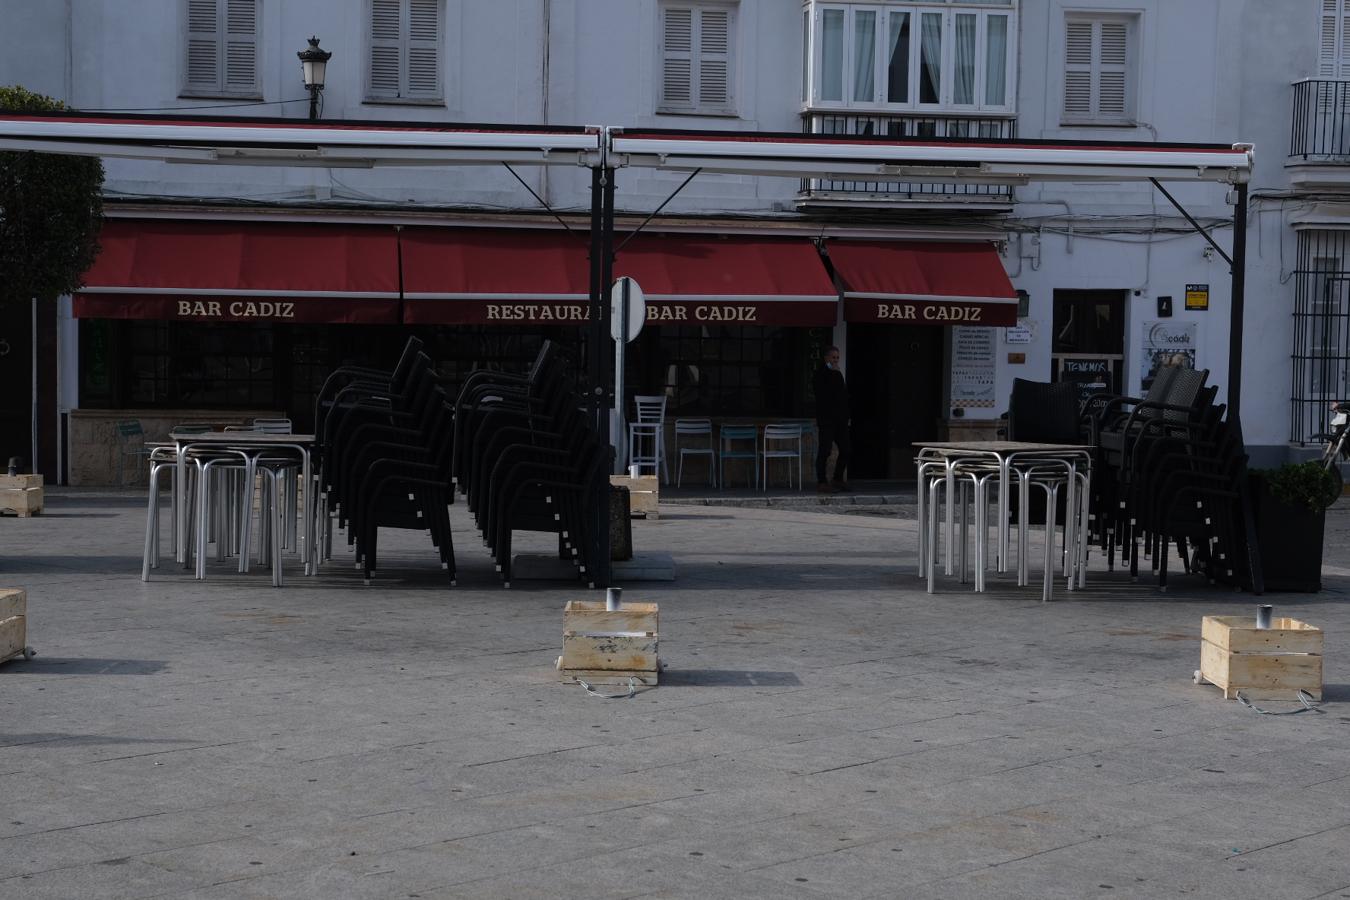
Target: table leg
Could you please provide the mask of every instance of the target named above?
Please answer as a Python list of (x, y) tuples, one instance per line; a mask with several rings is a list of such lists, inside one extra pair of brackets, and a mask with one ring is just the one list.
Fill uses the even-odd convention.
[(1007, 555), (1009, 551), (1009, 529), (1008, 525), (1009, 505), (1008, 495), (1009, 485), (1009, 471), (1011, 463), (1010, 457), (999, 455), (999, 463), (1000, 471), (998, 509), (998, 573), (1007, 573)]

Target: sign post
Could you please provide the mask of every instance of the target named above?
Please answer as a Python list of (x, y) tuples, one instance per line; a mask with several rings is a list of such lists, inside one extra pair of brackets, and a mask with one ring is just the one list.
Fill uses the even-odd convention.
[(624, 382), (626, 345), (640, 334), (646, 318), (645, 296), (636, 281), (631, 277), (623, 276), (614, 283), (610, 294), (611, 310), (610, 325), (615, 347), (615, 387), (612, 417), (612, 442), (615, 448), (614, 474), (623, 474), (625, 461), (627, 457), (627, 431), (625, 423), (624, 406), (625, 387)]

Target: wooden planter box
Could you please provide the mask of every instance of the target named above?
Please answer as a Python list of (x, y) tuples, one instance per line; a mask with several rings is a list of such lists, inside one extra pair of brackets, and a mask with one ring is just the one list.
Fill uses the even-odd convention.
[(26, 644), (26, 594), (24, 590), (0, 588), (0, 663), (20, 655), (31, 659), (32, 651)]
[(568, 601), (564, 611), (563, 655), (559, 658), (558, 666), (563, 681), (583, 680), (593, 684), (624, 684), (632, 676), (649, 685), (656, 685), (658, 675), (658, 605), (654, 603), (624, 603), (618, 610), (608, 611), (603, 601)]
[(1232, 699), (1239, 690), (1249, 700), (1294, 700), (1299, 690), (1307, 691), (1315, 700), (1322, 698), (1322, 663), (1323, 631), (1293, 618), (1273, 618), (1270, 629), (1256, 629), (1254, 616), (1205, 616), (1202, 622), (1201, 668), (1196, 672), (1196, 682), (1207, 681), (1221, 688), (1225, 699)]
[(610, 475), (610, 484), (629, 488), (630, 499), (630, 516), (641, 516), (648, 519), (659, 519), (659, 478), (654, 475), (634, 478), (624, 475)]
[(0, 475), (0, 512), (8, 512), (23, 517), (39, 514), (43, 507), (43, 476), (39, 474), (26, 474), (24, 475)]

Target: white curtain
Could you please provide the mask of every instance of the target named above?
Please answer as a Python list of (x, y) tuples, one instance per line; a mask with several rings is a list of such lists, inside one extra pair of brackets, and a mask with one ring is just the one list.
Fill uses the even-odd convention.
[(1002, 106), (1007, 103), (1006, 92), (1008, 17), (1001, 15), (990, 15), (987, 20), (985, 104), (989, 106)]
[(821, 101), (840, 101), (844, 99), (843, 84), (844, 10), (823, 10), (823, 28), (821, 73)]
[(977, 16), (972, 14), (960, 14), (955, 16), (955, 27), (953, 104), (974, 105), (975, 68)]
[(921, 103), (936, 103), (940, 101), (941, 91), (940, 83), (942, 28), (942, 14), (923, 13), (922, 17), (921, 34), (921, 63), (922, 73), (919, 99)]
[(875, 58), (876, 36), (876, 12), (859, 10), (854, 12), (854, 66), (853, 81), (854, 87), (853, 100), (871, 103), (875, 98)]

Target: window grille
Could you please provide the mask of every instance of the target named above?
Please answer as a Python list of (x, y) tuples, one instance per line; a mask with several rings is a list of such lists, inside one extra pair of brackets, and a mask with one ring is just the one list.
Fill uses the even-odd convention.
[(1293, 275), (1294, 290), (1291, 416), (1291, 441), (1300, 444), (1312, 442), (1315, 435), (1328, 431), (1329, 407), (1332, 402), (1350, 399), (1350, 232), (1307, 230), (1298, 232), (1296, 268)]

